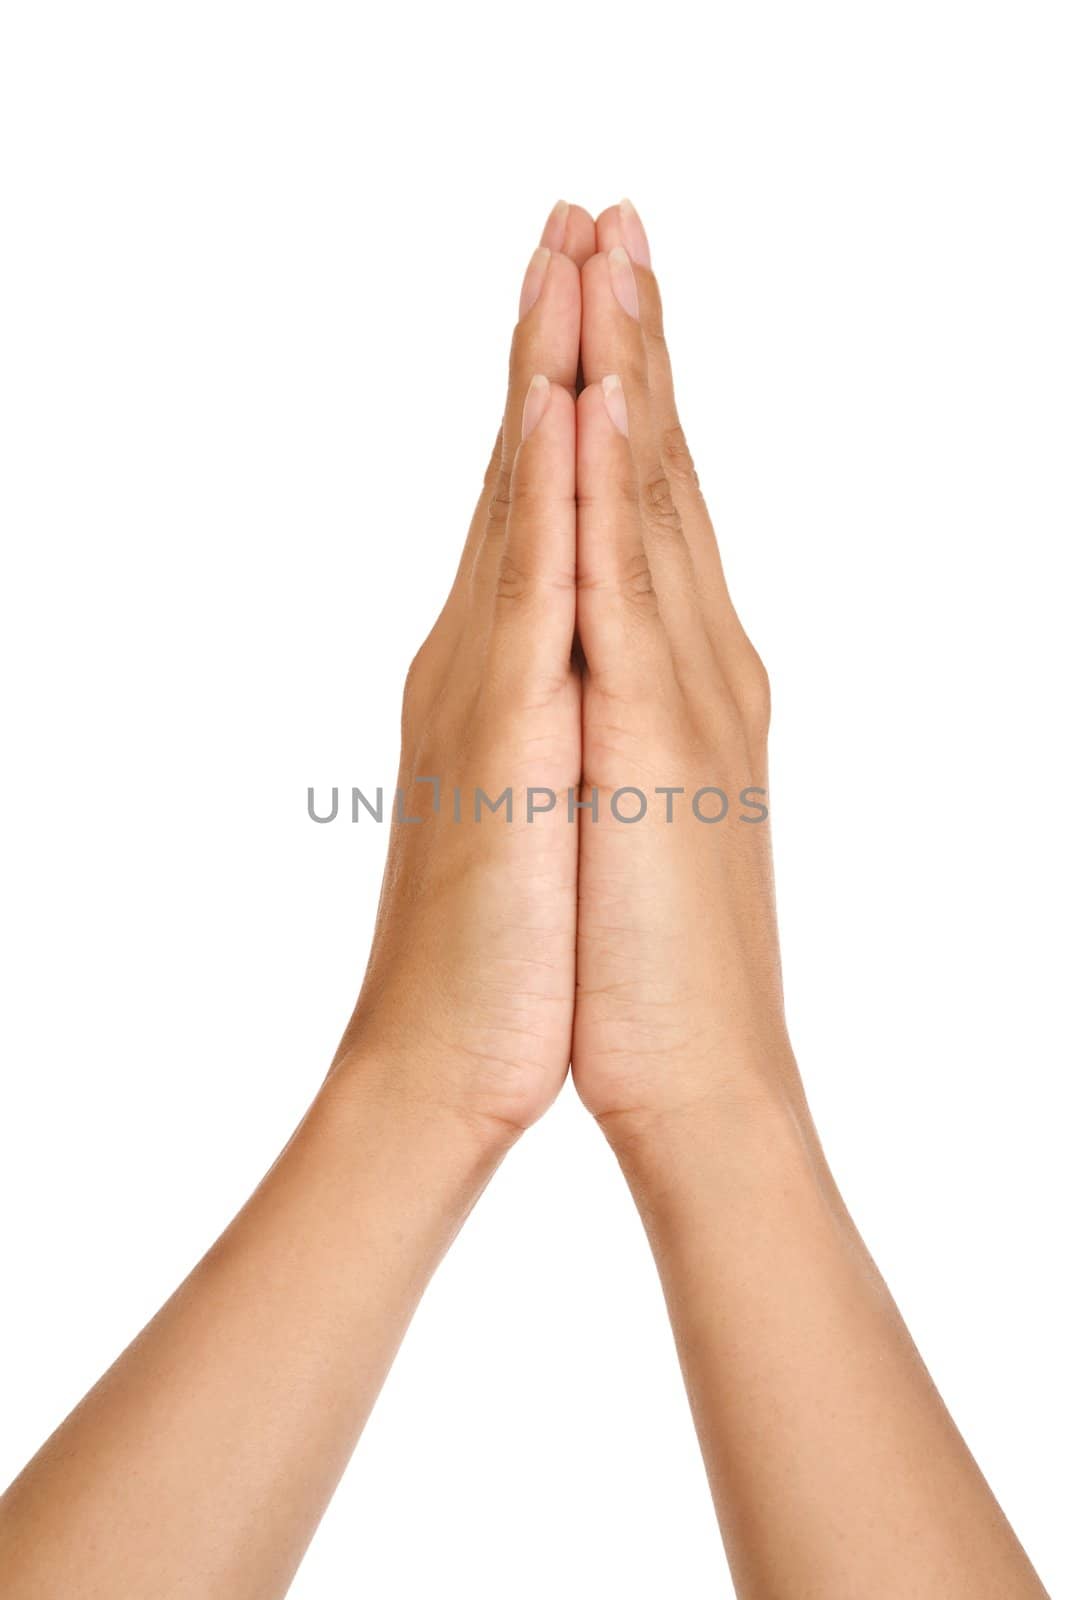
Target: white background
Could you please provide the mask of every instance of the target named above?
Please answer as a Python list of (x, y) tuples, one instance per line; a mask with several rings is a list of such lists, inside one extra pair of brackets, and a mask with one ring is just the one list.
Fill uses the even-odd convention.
[[(666, 301), (682, 403), (739, 609), (774, 679), (773, 805), (784, 955), (793, 1036), (836, 1175), (954, 1413), (1052, 1591), (1067, 1582), (1062, 1540), (1063, 906), (1062, 796), (1065, 311), (1063, 11), (1053, 4), (429, 6), (8, 1), (0, 15), (3, 792), (0, 1479), (14, 1472), (197, 1259), (270, 1162), (321, 1079), (358, 987), (373, 915), (385, 830), (307, 820), (305, 786), (390, 783), (402, 676), (446, 589), (495, 428), (522, 269), (557, 194), (599, 209), (629, 192), (644, 213)], [(635, 1213), (606, 1148), (569, 1090), (505, 1164), (431, 1288), (293, 1595), (726, 1596), (730, 1590), (657, 1286)]]

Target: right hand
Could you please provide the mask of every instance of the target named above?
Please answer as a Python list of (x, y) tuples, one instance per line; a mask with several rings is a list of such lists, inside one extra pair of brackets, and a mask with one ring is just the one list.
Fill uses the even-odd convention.
[[(583, 687), (583, 785), (600, 789), (599, 821), (582, 815), (574, 1072), (578, 1093), (605, 1125), (692, 1109), (709, 1098), (793, 1076), (782, 1003), (768, 823), (739, 801), (744, 789), (766, 790), (769, 699), (766, 674), (732, 607), (712, 527), (676, 411), (659, 294), (642, 225), (625, 202), (597, 219), (597, 252), (583, 267), (582, 360), (586, 386), (578, 402), (578, 628), (588, 671)], [(620, 786), (639, 787), (649, 798), (645, 820), (627, 824), (612, 817), (608, 797)], [(726, 792), (730, 809), (720, 822), (698, 821), (691, 800), (708, 785)], [(704, 816), (715, 817), (722, 803), (711, 793), (699, 803)], [(667, 822), (664, 786), (682, 787)]]

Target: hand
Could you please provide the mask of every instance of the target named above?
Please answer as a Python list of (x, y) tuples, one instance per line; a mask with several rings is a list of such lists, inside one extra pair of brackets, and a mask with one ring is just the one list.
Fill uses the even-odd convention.
[[(282, 1596), (354, 1446), (424, 1287), (509, 1143), (556, 1095), (571, 1055), (579, 1091), (610, 1134), (646, 1226), (666, 1295), (738, 1596), (920, 1594), (958, 1597), (1046, 1594), (947, 1414), (840, 1199), (801, 1099), (782, 1014), (767, 828), (756, 791), (766, 790), (767, 687), (764, 672), (734, 613), (677, 419), (647, 243), (631, 207), (602, 215), (556, 209), (523, 287), (504, 424), (451, 595), (409, 674), (399, 783), (409, 821), (396, 820), (367, 981), (326, 1086), (256, 1192), (200, 1265), (0, 1499), (0, 1561), (11, 1600), (55, 1594)], [(722, 1119), (724, 1100), (756, 1094), (766, 1115)], [(472, 816), (476, 789), (493, 800), (511, 790), (513, 811)], [(586, 809), (574, 827), (567, 795), (581, 780)], [(588, 385), (574, 409), (579, 343)]]
[[(573, 1069), (578, 1092), (598, 1118), (686, 1110), (721, 1092), (748, 1091), (762, 1073), (791, 1070), (781, 995), (768, 823), (760, 817), (766, 789), (769, 695), (766, 674), (731, 605), (711, 524), (677, 416), (659, 298), (644, 229), (627, 203), (606, 211), (597, 221), (597, 252), (582, 268), (582, 362), (586, 386), (578, 401), (578, 628), (586, 665), (582, 697), (583, 799), (598, 789), (599, 818), (581, 817), (577, 983)], [(648, 813), (640, 822), (620, 823), (608, 806), (612, 792), (631, 785), (647, 796)], [(618, 800), (623, 815), (634, 815), (641, 802), (634, 795)], [(655, 789), (683, 790), (669, 798)]]
[[(590, 214), (562, 204), (553, 211), (523, 284), (503, 423), (451, 593), (438, 620), (412, 664), (405, 693), (399, 787), (410, 822), (394, 822), (378, 921), (365, 983), (337, 1062), (387, 1059), (390, 1087), (517, 1131), (536, 1119), (556, 1096), (569, 1065), (574, 995), (577, 828), (568, 821), (567, 791), (578, 783), (580, 760), (579, 683), (572, 661), (575, 620), (574, 393), (579, 355), (580, 267), (595, 245)], [(512, 820), (482, 804), (481, 822), (472, 817), (478, 788), (492, 801), (512, 790)], [(453, 790), (460, 790), (462, 821), (453, 821)], [(530, 796), (536, 812), (527, 814), (527, 787), (547, 792)]]

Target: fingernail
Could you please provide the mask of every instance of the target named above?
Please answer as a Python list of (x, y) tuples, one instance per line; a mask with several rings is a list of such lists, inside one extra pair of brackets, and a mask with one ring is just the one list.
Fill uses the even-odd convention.
[(611, 374), (602, 378), (601, 384), (605, 408), (617, 431), (624, 437), (628, 437), (628, 415), (626, 401), (621, 380), (618, 375)]
[(550, 398), (550, 385), (546, 376), (539, 374), (532, 378), (524, 403), (521, 427), (521, 438), (523, 442), (534, 432), (547, 410)]
[(559, 253), (563, 248), (570, 205), (563, 200), (558, 200), (550, 213), (543, 231), (541, 243), (552, 252)]
[(613, 290), (618, 301), (627, 314), (636, 319), (640, 316), (637, 285), (629, 255), (621, 246), (615, 246), (608, 255), (609, 273)]
[(625, 245), (632, 260), (645, 267), (651, 267), (650, 250), (647, 234), (634, 205), (627, 197), (619, 203), (620, 224)]
[(539, 246), (534, 252), (525, 275), (520, 296), (519, 311), (519, 320), (523, 318), (536, 302), (541, 292), (545, 279), (552, 252), (544, 246)]

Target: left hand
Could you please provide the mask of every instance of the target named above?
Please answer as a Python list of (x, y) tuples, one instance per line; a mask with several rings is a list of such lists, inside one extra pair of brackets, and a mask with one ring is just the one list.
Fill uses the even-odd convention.
[[(574, 403), (580, 335), (580, 265), (592, 251), (595, 231), (588, 212), (556, 207), (525, 278), (513, 341), (504, 420), (450, 597), (412, 665), (405, 692), (399, 785), (411, 823), (394, 822), (377, 926), (365, 982), (335, 1068), (385, 1062), (384, 1087), (505, 1130), (511, 1136), (533, 1122), (556, 1096), (568, 1070), (573, 1015), (578, 828), (568, 820), (567, 791), (578, 784), (580, 765), (579, 683), (572, 661), (575, 621)], [(484, 809), (479, 823), (471, 815), (476, 788), (492, 799), (512, 790), (513, 820)], [(527, 787), (549, 791), (555, 806), (526, 819)], [(424, 394), (430, 414), (448, 398), (442, 384)], [(440, 810), (434, 814), (432, 785), (415, 783), (419, 776), (439, 779)], [(455, 788), (462, 796), (462, 821), (452, 820)]]

